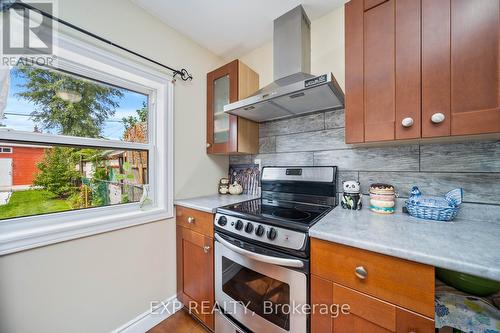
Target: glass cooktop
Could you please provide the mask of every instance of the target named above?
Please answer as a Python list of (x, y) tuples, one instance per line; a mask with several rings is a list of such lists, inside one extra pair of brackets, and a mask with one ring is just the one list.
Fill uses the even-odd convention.
[(284, 201), (274, 201), (271, 203), (266, 203), (265, 200), (259, 199), (252, 200), (224, 207), (220, 211), (229, 211), (237, 214), (249, 219), (255, 218), (269, 220), (274, 220), (296, 224), (300, 224), (310, 226), (316, 222), (319, 218), (332, 209), (330, 206), (316, 205)]

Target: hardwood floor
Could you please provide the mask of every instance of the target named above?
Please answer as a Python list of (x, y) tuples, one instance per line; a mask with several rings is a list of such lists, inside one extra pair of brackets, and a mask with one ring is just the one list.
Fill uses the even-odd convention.
[(182, 309), (174, 314), (151, 329), (146, 333), (211, 333), (204, 326), (195, 319), (191, 317), (185, 309)]

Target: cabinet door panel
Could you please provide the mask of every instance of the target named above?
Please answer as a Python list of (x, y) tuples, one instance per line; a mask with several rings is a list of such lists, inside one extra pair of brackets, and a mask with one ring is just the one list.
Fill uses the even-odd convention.
[(364, 0), (364, 9), (365, 11), (377, 6), (389, 0)]
[[(451, 92), (450, 53), (450, 0), (422, 0), (422, 137), (427, 137), (450, 136), (450, 96)], [(443, 122), (436, 124), (431, 121), (431, 116), (436, 113), (440, 113), (444, 114), (445, 118)]]
[(498, 0), (483, 0), (479, 1), (461, 0), (452, 0), (451, 5), (451, 114), (451, 135), (476, 134), (494, 132), (500, 132), (500, 100), (499, 79), (500, 75), (499, 58), (499, 27), (500, 9)]
[(217, 69), (207, 74), (207, 153), (228, 153), (237, 151), (237, 117), (232, 115), (225, 114), (223, 111), (223, 106), (228, 103), (236, 102), (238, 99), (238, 60), (235, 60), (230, 63)]
[(214, 282), (213, 243), (213, 239), (191, 230), (183, 227), (177, 226), (177, 270), (178, 296), (181, 302), (193, 310), (194, 314), (208, 326), (213, 329), (213, 315), (206, 311), (201, 311), (202, 307), (206, 307), (210, 310), (214, 302)]
[(363, 62), (363, 20), (364, 16), (363, 9), (363, 0), (352, 0), (345, 5), (345, 58), (346, 74), (345, 83), (346, 87), (345, 102), (345, 141), (348, 143), (359, 143), (364, 142), (364, 93), (363, 89), (364, 85)]
[(373, 297), (367, 295), (339, 285), (334, 283), (333, 292), (333, 304), (349, 304), (350, 308), (350, 315), (339, 315), (342, 316), (357, 316), (389, 331), (395, 331), (396, 327), (396, 307), (389, 303), (381, 301)]
[(427, 318), (400, 308), (397, 308), (396, 315), (396, 333), (435, 333), (435, 324), (434, 320)]
[(341, 315), (334, 320), (334, 332), (337, 333), (391, 333), (391, 331), (381, 327), (374, 324), (369, 321), (352, 314), (348, 315)]
[(395, 114), (395, 33), (394, 6), (395, 0), (390, 0), (364, 13), (364, 77), (365, 117), (365, 142), (388, 140), (394, 140), (395, 136), (394, 130)]
[[(398, 0), (396, 3), (396, 93), (395, 101), (396, 105), (396, 121), (395, 125), (396, 139), (412, 139), (421, 137), (421, 58), (420, 54), (421, 44), (421, 0)], [(413, 125), (409, 127), (404, 127), (401, 122), (406, 118), (413, 118)]]
[[(318, 277), (314, 275), (311, 275), (311, 304), (319, 306), (325, 305), (329, 306), (333, 304), (333, 283), (327, 280)], [(318, 308), (312, 312), (311, 319), (311, 333), (332, 333), (332, 322), (332, 318), (330, 314), (326, 313), (321, 313)]]

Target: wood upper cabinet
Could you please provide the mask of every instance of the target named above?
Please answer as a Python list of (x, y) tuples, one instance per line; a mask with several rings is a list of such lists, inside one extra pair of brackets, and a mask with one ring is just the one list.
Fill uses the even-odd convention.
[(239, 60), (235, 60), (207, 74), (207, 153), (214, 154), (236, 154), (241, 153), (252, 154), (258, 152), (258, 124), (248, 120), (224, 113), (223, 109), (224, 105), (246, 98), (258, 90), (259, 80), (257, 74)]
[[(347, 246), (312, 239), (311, 246), (311, 305), (319, 307), (324, 304), (332, 306), (330, 313), (314, 311), (311, 317), (311, 326), (312, 332), (356, 333), (373, 332), (387, 333), (391, 332), (402, 333), (434, 333), (434, 271), (433, 267)], [(347, 304), (349, 309), (340, 310)]]
[(395, 45), (394, 41), (395, 31), (394, 8), (395, 0), (389, 0), (364, 12), (364, 57), (363, 61), (364, 73), (364, 113), (365, 141), (369, 141), (394, 140), (395, 106)]
[(491, 133), (500, 132), (500, 2), (496, 0), (350, 0), (345, 6), (346, 86), (346, 143), (353, 143)]
[[(214, 303), (214, 276), (213, 229), (200, 225), (207, 223), (213, 224), (213, 215), (211, 214), (188, 209), (181, 207), (177, 207), (177, 284), (178, 298), (188, 309), (192, 309), (192, 313), (208, 327), (214, 330), (214, 316), (210, 313)], [(187, 222), (191, 227), (185, 226)]]
[[(421, 92), (420, 63), (420, 0), (352, 0), (346, 4), (346, 142), (353, 143), (420, 138), (420, 98)], [(413, 122), (411, 126), (402, 126), (403, 119)]]
[[(500, 132), (500, 52), (500, 4), (498, 0), (482, 0), (478, 1), (462, 0), (422, 0), (423, 22), (422, 56), (423, 106), (422, 112), (423, 118), (422, 137), (431, 137), (447, 135), (461, 135)], [(431, 116), (441, 112), (445, 117), (441, 123), (432, 123)]]
[(364, 70), (363, 66), (364, 60), (363, 54), (364, 8), (362, 0), (351, 0), (345, 4), (345, 88), (345, 141), (348, 143), (360, 143), (364, 142), (364, 135), (365, 131), (364, 122)]

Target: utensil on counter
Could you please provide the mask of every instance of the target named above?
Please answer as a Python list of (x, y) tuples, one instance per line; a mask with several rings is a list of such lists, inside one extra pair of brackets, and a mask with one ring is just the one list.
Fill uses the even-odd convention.
[(243, 190), (242, 194), (257, 195), (259, 190), (259, 183), (260, 173), (258, 165), (254, 164), (237, 164), (229, 166), (229, 174), (230, 184), (234, 184), (236, 182), (242, 186)]

